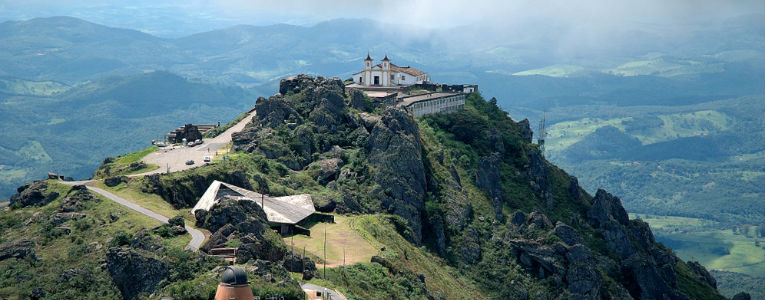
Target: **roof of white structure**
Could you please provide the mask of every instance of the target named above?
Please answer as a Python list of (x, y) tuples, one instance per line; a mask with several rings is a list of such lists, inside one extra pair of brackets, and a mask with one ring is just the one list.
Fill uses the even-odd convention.
[(218, 202), (223, 198), (229, 198), (237, 200), (249, 200), (263, 206), (269, 222), (287, 224), (295, 224), (316, 212), (310, 194), (303, 194), (279, 197), (273, 197), (254, 192), (237, 186), (215, 180), (208, 188), (194, 207), (191, 212), (194, 213), (199, 209), (206, 210), (210, 210), (214, 204)]

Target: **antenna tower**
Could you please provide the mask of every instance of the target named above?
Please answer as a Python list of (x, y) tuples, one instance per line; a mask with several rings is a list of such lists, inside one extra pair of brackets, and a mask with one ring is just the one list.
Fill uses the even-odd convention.
[(540, 120), (539, 125), (538, 136), (537, 138), (540, 151), (544, 154), (545, 148), (545, 139), (547, 134), (546, 129), (546, 111), (544, 111), (542, 120)]

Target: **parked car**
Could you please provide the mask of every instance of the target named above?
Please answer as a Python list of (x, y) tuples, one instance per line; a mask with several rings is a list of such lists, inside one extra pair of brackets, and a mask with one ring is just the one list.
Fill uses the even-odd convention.
[(193, 165), (195, 163), (194, 160), (187, 160), (186, 163), (186, 165)]
[(211, 162), (211, 156), (204, 156), (204, 162), (208, 163)]

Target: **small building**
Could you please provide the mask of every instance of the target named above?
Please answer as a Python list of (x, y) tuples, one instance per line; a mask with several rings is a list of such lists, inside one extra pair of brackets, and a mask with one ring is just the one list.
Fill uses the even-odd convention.
[(431, 79), (427, 73), (409, 66), (404, 67), (393, 64), (386, 55), (379, 64), (375, 65), (373, 59), (368, 55), (364, 61), (364, 69), (360, 72), (354, 74), (352, 78), (355, 84), (364, 87), (386, 87), (407, 86), (427, 82)]
[(216, 291), (214, 299), (217, 300), (229, 300), (233, 299), (238, 300), (254, 300), (255, 298), (247, 278), (247, 275), (243, 268), (236, 266), (228, 266), (221, 275), (221, 279)]
[(266, 214), (270, 227), (278, 227), (282, 234), (287, 233), (297, 224), (315, 213), (315, 210), (311, 195), (307, 194), (303, 194), (279, 197), (274, 197), (254, 192), (243, 188), (219, 181), (214, 180), (191, 211), (192, 215), (198, 210), (210, 210), (214, 204), (219, 202), (223, 199), (245, 200), (254, 202), (261, 206)]
[(198, 139), (202, 139), (205, 134), (214, 128), (219, 127), (215, 125), (185, 124), (185, 125), (165, 135), (165, 140), (174, 143), (181, 143), (184, 138), (188, 141), (194, 141)]
[(418, 117), (429, 114), (455, 112), (463, 109), (465, 104), (465, 93), (446, 93), (440, 92), (438, 93), (429, 93), (398, 98), (400, 101), (398, 105), (407, 109), (413, 116)]

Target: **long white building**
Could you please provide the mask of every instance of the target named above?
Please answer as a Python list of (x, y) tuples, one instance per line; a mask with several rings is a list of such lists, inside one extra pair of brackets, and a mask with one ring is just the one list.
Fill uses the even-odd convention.
[(430, 81), (429, 75), (423, 71), (410, 67), (401, 67), (391, 63), (386, 54), (381, 63), (374, 65), (373, 59), (368, 55), (364, 62), (364, 70), (353, 75), (353, 82), (365, 87), (386, 87), (405, 86), (419, 84)]

